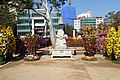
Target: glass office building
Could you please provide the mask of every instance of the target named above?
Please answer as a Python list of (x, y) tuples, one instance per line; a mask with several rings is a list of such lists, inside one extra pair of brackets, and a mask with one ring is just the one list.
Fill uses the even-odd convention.
[(52, 11), (50, 15), (53, 23), (53, 25), (55, 29), (55, 31), (59, 31), (57, 30), (62, 28), (59, 26), (59, 20), (61, 16), (61, 12), (56, 11), (55, 9), (54, 11)]
[[(49, 30), (47, 22), (44, 18), (45, 17), (43, 17), (31, 10), (28, 12), (27, 9), (25, 13), (19, 13), (17, 18), (19, 23), (17, 25), (17, 35), (20, 36), (24, 36), (28, 34), (39, 34), (41, 36), (46, 36), (47, 34), (48, 32), (49, 34)], [(59, 29), (60, 29), (59, 22), (58, 24), (59, 19), (61, 16), (61, 12), (59, 12), (55, 10), (53, 10), (50, 15), (53, 23), (53, 25), (56, 31)], [(38, 9), (41, 11), (45, 14), (46, 13), (44, 9)]]
[(25, 13), (18, 13), (17, 17), (18, 15), (17, 20), (18, 18), (17, 30), (17, 35), (20, 36), (25, 36), (27, 34), (31, 34), (31, 27), (32, 29), (31, 21), (32, 23), (31, 16), (31, 12), (29, 15), (28, 11)]
[(87, 17), (82, 19), (81, 20), (81, 26), (82, 30), (85, 26), (91, 26), (89, 27), (96, 26), (96, 18), (92, 18), (91, 16), (91, 18)]
[(76, 17), (76, 7), (75, 7), (71, 5), (67, 6), (63, 6), (62, 11), (62, 17), (64, 24), (68, 24), (74, 26), (74, 20)]

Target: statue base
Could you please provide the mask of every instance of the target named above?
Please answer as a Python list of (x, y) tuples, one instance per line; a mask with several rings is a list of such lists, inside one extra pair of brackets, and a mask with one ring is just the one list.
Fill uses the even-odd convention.
[(49, 49), (49, 50), (51, 53), (51, 58), (54, 59), (61, 59), (65, 58), (63, 59), (68, 58), (66, 59), (71, 58), (72, 58), (73, 54), (74, 54), (74, 50), (76, 49), (72, 48), (74, 49), (69, 48), (71, 49)]

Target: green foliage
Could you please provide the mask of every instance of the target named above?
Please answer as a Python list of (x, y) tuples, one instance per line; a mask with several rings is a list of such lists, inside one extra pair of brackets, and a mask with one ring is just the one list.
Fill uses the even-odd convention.
[(118, 61), (111, 61), (113, 62), (111, 63), (120, 64), (120, 62)]
[(15, 26), (16, 24), (16, 13), (13, 11), (12, 10), (7, 2), (4, 2), (4, 3), (0, 11), (0, 25), (3, 25), (4, 27), (11, 26)]
[(65, 34), (66, 34), (71, 37), (73, 36), (73, 31), (75, 29), (71, 26), (67, 24), (65, 26)]
[(1, 48), (0, 50), (0, 56), (3, 54)]
[(62, 6), (60, 5), (64, 5), (66, 3), (64, 2), (68, 0), (48, 0), (49, 4), (51, 4), (51, 6), (49, 7), (53, 8), (53, 7), (57, 9), (57, 10)]
[(0, 61), (0, 65), (2, 65), (8, 62), (6, 61)]
[(106, 15), (104, 20), (106, 24), (110, 24), (111, 26), (115, 26), (116, 29), (118, 25), (119, 27), (120, 23), (120, 11), (117, 12), (113, 11), (114, 12), (110, 12)]
[[(41, 9), (42, 3), (41, 1), (46, 2), (44, 0), (40, 0), (35, 2), (34, 4), (33, 1), (34, 0), (12, 0), (10, 1), (13, 2), (8, 4), (12, 7), (15, 7), (18, 13), (19, 12), (24, 11), (24, 9), (32, 9), (33, 7), (33, 5), (37, 5), (38, 10), (40, 7)], [(64, 2), (68, 0), (48, 0), (48, 3), (52, 5), (50, 5), (51, 8), (56, 7), (54, 8), (58, 9), (62, 6), (60, 5), (64, 5), (66, 3)]]
[(11, 0), (12, 3), (9, 3), (10, 7), (14, 8), (12, 7), (16, 8), (16, 11), (19, 12), (24, 10), (25, 9), (32, 9), (33, 5), (33, 1), (31, 0)]

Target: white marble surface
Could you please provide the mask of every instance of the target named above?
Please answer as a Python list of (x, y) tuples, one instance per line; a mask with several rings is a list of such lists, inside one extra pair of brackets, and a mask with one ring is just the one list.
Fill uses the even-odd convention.
[(54, 48), (59, 49), (66, 49), (67, 48), (66, 44), (65, 35), (64, 37), (64, 32), (61, 28), (60, 30), (58, 30), (56, 37), (56, 47)]

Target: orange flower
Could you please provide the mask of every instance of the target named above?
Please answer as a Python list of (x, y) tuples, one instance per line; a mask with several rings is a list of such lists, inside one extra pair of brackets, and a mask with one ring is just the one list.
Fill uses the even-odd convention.
[(92, 30), (94, 30), (94, 26), (92, 26)]

